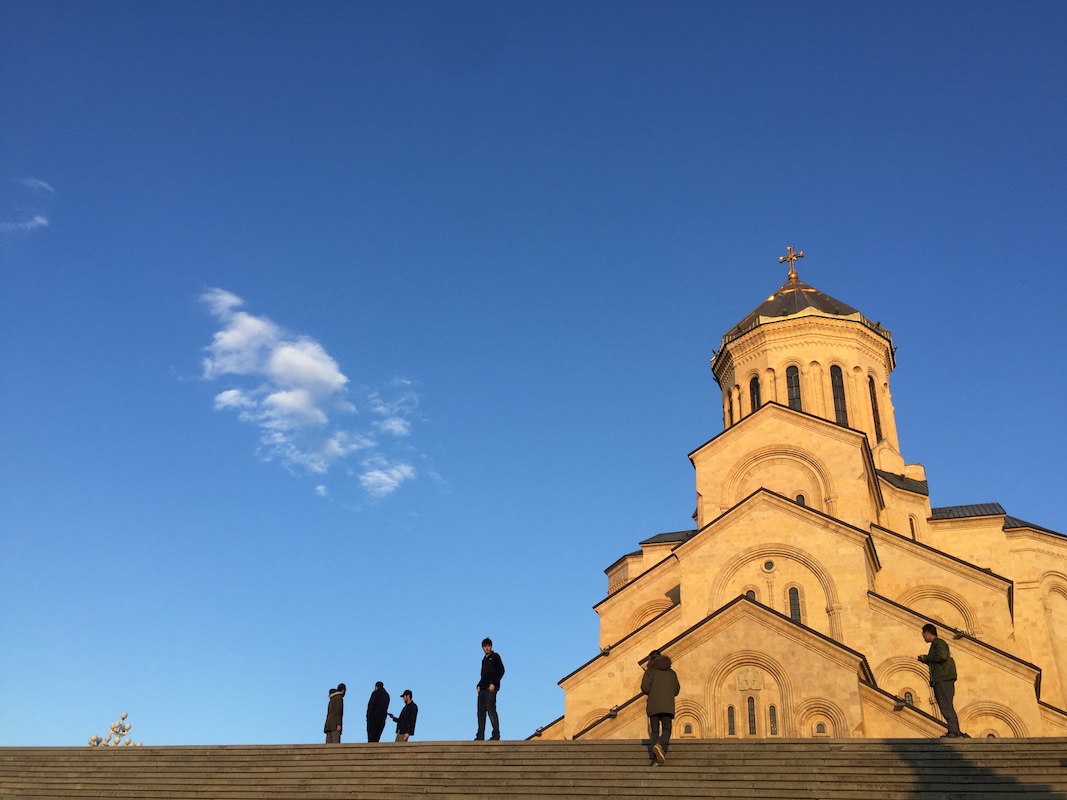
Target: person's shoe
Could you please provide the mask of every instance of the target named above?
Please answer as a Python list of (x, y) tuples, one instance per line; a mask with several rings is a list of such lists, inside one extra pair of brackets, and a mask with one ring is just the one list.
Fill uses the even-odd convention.
[(489, 740), (492, 741), (500, 741), (500, 736), (498, 735), (492, 735)]
[(484, 736), (480, 736), (476, 735), (474, 738), (474, 741), (484, 741)]
[(658, 765), (662, 765), (665, 764), (665, 754), (660, 744), (656, 743), (652, 748), (653, 754)]
[(961, 732), (959, 735), (960, 738), (971, 738), (970, 735)]
[(939, 737), (942, 738), (960, 738), (959, 734), (949, 732)]

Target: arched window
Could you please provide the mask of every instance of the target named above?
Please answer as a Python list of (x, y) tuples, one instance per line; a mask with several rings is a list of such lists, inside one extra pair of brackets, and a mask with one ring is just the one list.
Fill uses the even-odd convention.
[(778, 725), (777, 710), (775, 705), (771, 705), (769, 708), (769, 723), (770, 735), (774, 736), (778, 735)]
[(691, 724), (685, 724), (683, 728), (683, 735), (692, 735), (693, 731), (693, 728)]
[(875, 432), (876, 444), (882, 440), (882, 431), (875, 384), (873, 376), (868, 376), (868, 382)]
[(912, 540), (917, 540), (917, 533), (916, 529), (915, 518), (909, 515), (909, 526)]
[(802, 410), (801, 393), (799, 371), (796, 366), (789, 366), (786, 371), (788, 403), (789, 407), (796, 410)]
[(756, 735), (756, 714), (754, 697), (750, 696), (747, 700), (748, 720), (748, 733), (753, 736)]
[(914, 707), (914, 698), (912, 692), (905, 692), (904, 697), (904, 701), (906, 705)]
[(839, 366), (833, 365), (830, 369), (832, 391), (836, 423), (841, 426), (848, 426), (847, 412), (845, 398), (845, 394), (842, 371)]
[(749, 599), (755, 601), (757, 600), (756, 593), (754, 589), (750, 589), (745, 592), (745, 596)]
[(815, 730), (816, 735), (826, 735), (826, 727), (824, 723), (821, 722), (816, 724)]
[(806, 498), (804, 494), (798, 494), (795, 499), (796, 503), (802, 506), (806, 506)]
[(749, 386), (749, 390), (751, 402), (751, 412), (754, 412), (760, 408), (761, 404), (760, 385), (758, 376), (753, 376), (750, 381)]
[(789, 608), (789, 613), (791, 618), (798, 623), (802, 623), (801, 615), (801, 611), (799, 591), (796, 587), (791, 587), (788, 592)]
[(727, 710), (727, 734), (730, 736), (735, 736), (736, 732), (735, 711), (734, 706), (730, 705)]

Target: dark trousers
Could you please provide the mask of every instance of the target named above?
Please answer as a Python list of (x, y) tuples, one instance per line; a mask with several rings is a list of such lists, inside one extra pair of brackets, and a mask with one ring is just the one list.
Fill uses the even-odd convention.
[(673, 716), (668, 714), (655, 714), (648, 717), (649, 725), (649, 746), (650, 748), (656, 744), (660, 745), (665, 754), (667, 752), (673, 724)]
[(341, 732), (337, 730), (326, 732), (325, 743), (340, 743), (341, 739)]
[(948, 727), (948, 732), (957, 735), (961, 733), (958, 718), (954, 708), (955, 681), (941, 681), (932, 685), (936, 702), (941, 713), (945, 720)]
[(488, 715), (492, 728), (492, 739), (500, 739), (499, 721), (496, 707), (497, 695), (497, 690), (482, 689), (478, 693), (478, 726), (476, 738), (484, 739), (485, 734), (486, 716)]
[(386, 723), (386, 714), (382, 713), (380, 716), (376, 714), (369, 716), (367, 722), (368, 742), (379, 742)]

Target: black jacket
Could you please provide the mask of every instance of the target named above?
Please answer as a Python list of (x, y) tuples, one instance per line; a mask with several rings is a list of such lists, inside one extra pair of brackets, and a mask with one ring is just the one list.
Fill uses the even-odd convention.
[(380, 719), (384, 720), (387, 714), (390, 701), (390, 697), (387, 691), (383, 688), (375, 688), (369, 698), (367, 710), (367, 719)]
[(418, 710), (417, 704), (412, 702), (405, 705), (396, 719), (397, 723), (396, 734), (403, 734), (414, 735)]
[(501, 680), (505, 672), (505, 669), (500, 655), (494, 651), (491, 651), (483, 657), (481, 668), (481, 675), (478, 688), (482, 690), (487, 690), (490, 685), (494, 685), (497, 691), (499, 690)]

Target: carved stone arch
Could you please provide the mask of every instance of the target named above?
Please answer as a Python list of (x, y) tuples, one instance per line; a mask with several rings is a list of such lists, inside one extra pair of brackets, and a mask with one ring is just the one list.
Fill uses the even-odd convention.
[(832, 498), (837, 496), (831, 472), (819, 457), (798, 448), (779, 445), (770, 445), (756, 450), (737, 463), (722, 483), (721, 508), (732, 508), (752, 491), (744, 488), (758, 470), (779, 465), (787, 465), (795, 470), (808, 485), (801, 489), (795, 486), (783, 487), (764, 486), (785, 496), (794, 496), (799, 490), (807, 496), (809, 506), (832, 516), (834, 512)]
[(644, 604), (634, 611), (630, 618), (629, 625), (627, 632), (631, 633), (660, 614), (674, 606), (669, 598), (664, 597)]
[[(1012, 709), (999, 703), (988, 701), (979, 701), (967, 705), (957, 712), (960, 722), (960, 727), (964, 729), (970, 728), (974, 729), (982, 726), (982, 718), (991, 718), (1004, 724), (1011, 732), (1011, 736), (1018, 738), (1027, 738), (1029, 735), (1027, 727), (1021, 716)], [(984, 727), (989, 727), (987, 723)]]
[[(705, 707), (698, 703), (690, 700), (677, 700), (676, 705), (675, 717), (676, 723), (681, 723), (687, 720), (691, 720), (697, 728), (692, 735), (698, 738), (706, 738), (708, 732), (713, 726)], [(676, 724), (675, 730), (679, 735), (682, 733), (680, 724)]]
[(713, 711), (705, 715), (707, 722), (705, 729), (707, 738), (726, 738), (726, 730), (718, 731), (715, 726), (720, 722), (714, 710), (723, 707), (726, 702), (727, 682), (741, 667), (754, 667), (767, 672), (777, 685), (781, 701), (779, 712), (779, 736), (789, 737), (793, 735), (793, 717), (790, 710), (794, 693), (787, 670), (773, 658), (764, 653), (751, 650), (741, 650), (727, 655), (720, 659), (709, 672), (704, 685), (705, 708)]
[(746, 565), (769, 558), (778, 557), (791, 558), (809, 569), (815, 576), (826, 600), (826, 610), (832, 636), (837, 641), (843, 641), (843, 632), (839, 609), (841, 605), (834, 580), (829, 570), (818, 560), (809, 553), (792, 545), (781, 543), (765, 543), (742, 550), (722, 564), (719, 571), (710, 583), (707, 613), (712, 613), (722, 606), (727, 598), (723, 596), (728, 582)]
[(587, 714), (581, 720), (581, 721), (574, 730), (575, 733), (582, 731), (595, 723), (604, 719), (609, 713), (609, 708), (595, 709)]
[(960, 614), (964, 621), (964, 628), (967, 633), (978, 637), (982, 631), (978, 616), (969, 602), (960, 594), (943, 586), (928, 584), (910, 589), (903, 593), (896, 599), (897, 603), (909, 608), (917, 608), (916, 604), (927, 599), (938, 600), (946, 603)]
[(896, 694), (896, 685), (903, 682), (920, 686), (928, 686), (929, 668), (919, 662), (913, 657), (894, 656), (885, 659), (872, 669), (877, 685), (886, 691)]
[(829, 700), (822, 698), (811, 698), (800, 703), (794, 711), (796, 725), (803, 736), (811, 736), (810, 727), (818, 717), (824, 717), (829, 721), (832, 728), (827, 734), (833, 738), (849, 738), (849, 731), (846, 715), (836, 704)]
[(1057, 571), (1048, 571), (1043, 573), (1040, 579), (1041, 593), (1042, 598), (1044, 599), (1053, 594), (1057, 594), (1067, 599), (1067, 575)]

